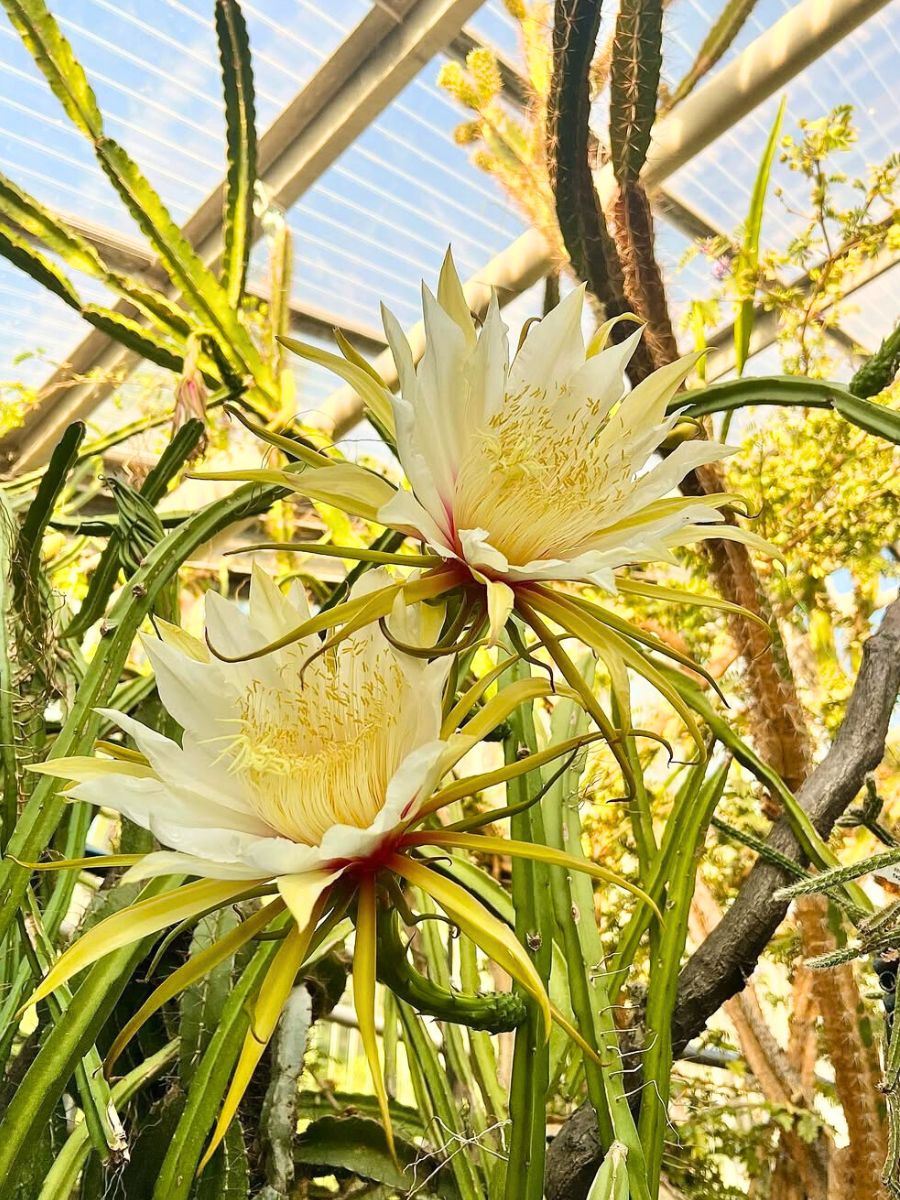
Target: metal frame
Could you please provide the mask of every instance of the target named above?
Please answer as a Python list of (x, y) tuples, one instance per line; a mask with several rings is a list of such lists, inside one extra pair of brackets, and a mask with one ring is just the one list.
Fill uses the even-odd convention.
[[(666, 179), (824, 53), (887, 4), (887, 0), (802, 0), (654, 126), (653, 138), (642, 178), (649, 189), (657, 191)], [(529, 229), (463, 285), (473, 312), (485, 309), (493, 285), (501, 305), (511, 301), (556, 266), (544, 237), (535, 229)], [(316, 423), (334, 438), (340, 438), (362, 418), (361, 400), (347, 387), (341, 387), (328, 398), (316, 416)], [(616, 185), (611, 163), (597, 170), (595, 180), (601, 204), (606, 208), (614, 197)], [(396, 372), (390, 352), (384, 352), (373, 365), (391, 386), (397, 386)], [(415, 357), (424, 350), (424, 331), (420, 322), (408, 334)]]
[[(259, 175), (274, 203), (287, 207), (309, 188), (435, 54), (458, 36), (466, 20), (477, 10), (482, 0), (392, 0), (391, 8), (376, 6), (363, 18), (260, 138), (258, 150)], [(115, 385), (76, 380), (100, 373), (105, 379), (128, 368), (134, 356), (99, 331), (91, 330), (41, 389), (41, 401), (30, 413), (25, 424), (0, 442), (0, 454), (22, 471), (41, 465), (49, 456), (66, 424), (91, 412)], [(215, 264), (222, 251), (223, 180), (203, 201), (182, 229), (205, 263)], [(119, 307), (130, 314), (133, 310), (126, 304)]]
[[(441, 50), (459, 60), (480, 43), (462, 26), (482, 0), (392, 0), (392, 6), (378, 5), (353, 30), (259, 140), (260, 175), (275, 202), (287, 207), (306, 191), (429, 60)], [(644, 175), (646, 184), (655, 191), (655, 208), (691, 238), (719, 233), (706, 218), (661, 188), (664, 180), (880, 8), (887, 0), (803, 0), (657, 124)], [(0, 443), (0, 453), (24, 471), (46, 460), (65, 425), (95, 408), (116, 385), (77, 380), (86, 376), (121, 374), (133, 361), (128, 352), (95, 330), (85, 337), (42, 389), (42, 398), (24, 425)], [(529, 229), (466, 283), (466, 294), (474, 311), (484, 310), (493, 289), (505, 305), (556, 267), (541, 233)], [(315, 307), (294, 305), (291, 312), (297, 331), (320, 335), (339, 323), (366, 352), (381, 350), (375, 364), (390, 384), (396, 383), (392, 359), (379, 332), (339, 319)], [(188, 220), (183, 230), (205, 261), (214, 264), (222, 250), (222, 184), (217, 186)], [(161, 279), (152, 257), (138, 244), (80, 222), (79, 230), (121, 266)], [(315, 421), (337, 438), (361, 418), (361, 402), (347, 387), (329, 397)], [(501, 58), (501, 75), (507, 99), (520, 106), (527, 102), (527, 86), (512, 66)], [(595, 174), (601, 202), (608, 204), (616, 185), (608, 163)], [(755, 350), (773, 341), (765, 313), (757, 326)], [(417, 357), (425, 345), (420, 324), (409, 333)], [(713, 343), (723, 347), (730, 338), (730, 328), (714, 334)]]
[[(158, 267), (152, 253), (136, 240), (105, 230), (93, 223), (61, 213), (67, 225), (87, 242), (96, 248), (104, 262), (113, 270), (128, 274), (159, 289), (166, 288), (167, 280)], [(386, 347), (386, 340), (381, 330), (338, 315), (320, 306), (304, 303), (290, 302), (291, 328), (293, 332), (315, 337), (330, 337), (335, 327), (340, 327), (360, 350), (366, 353), (378, 353)], [(267, 288), (257, 287), (248, 291), (248, 298), (264, 301), (270, 299)], [(22, 238), (40, 247), (39, 241), (11, 220), (7, 221)]]

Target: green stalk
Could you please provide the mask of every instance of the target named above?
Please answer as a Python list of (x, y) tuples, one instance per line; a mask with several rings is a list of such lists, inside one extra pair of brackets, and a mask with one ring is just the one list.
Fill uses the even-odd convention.
[[(549, 1086), (550, 1050), (538, 1007), (529, 999), (526, 1019), (516, 1032), (509, 1103), (510, 1133), (505, 1195), (508, 1200), (543, 1200), (546, 1148), (546, 1103)], [(514, 858), (512, 862), (512, 897), (517, 938), (531, 951), (535, 967), (546, 989), (549, 984), (552, 961), (553, 915), (550, 901), (548, 868), (540, 863)], [(523, 706), (509, 718), (510, 735), (504, 739), (504, 762), (515, 763), (523, 747), (534, 753), (538, 747), (531, 710)], [(544, 843), (543, 817), (539, 805), (513, 813), (510, 819), (510, 837), (538, 844)], [(512, 808), (526, 803), (542, 782), (525, 774), (507, 782), (507, 802)], [(523, 678), (530, 672), (520, 663), (510, 673), (513, 678)]]
[[(487, 1033), (470, 1027), (467, 1032), (472, 1051), (473, 1069), (483, 1101), (493, 1123), (499, 1124), (508, 1120), (507, 1095), (498, 1078), (498, 1065), (491, 1036)], [(461, 935), (457, 941), (460, 958), (460, 976), (463, 988), (471, 992), (476, 991), (480, 985), (476, 946), (467, 936)]]
[[(448, 1070), (459, 1085), (461, 1092), (469, 1098), (469, 1120), (476, 1138), (478, 1160), (481, 1171), (487, 1177), (491, 1161), (489, 1151), (495, 1151), (499, 1148), (493, 1136), (487, 1132), (488, 1124), (485, 1111), (479, 1103), (480, 1095), (472, 1068), (462, 1028), (455, 1023), (445, 1023), (442, 1027), (443, 1051)], [(451, 985), (448, 950), (441, 938), (440, 931), (445, 928), (439, 921), (428, 920), (419, 926), (421, 940), (420, 947), (424, 954), (429, 974), (438, 986), (449, 990)], [(430, 898), (419, 892), (417, 899), (421, 911), (434, 913), (436, 909)]]
[[(446, 948), (434, 942), (435, 921), (424, 921), (419, 928), (429, 970), (429, 977), (424, 976), (411, 965), (400, 937), (396, 912), (380, 909), (377, 920), (378, 944), (378, 979), (399, 998), (414, 1006), (417, 1011), (453, 1025), (463, 1025), (493, 1033), (507, 1032), (520, 1025), (525, 1016), (525, 1007), (521, 998), (508, 993), (468, 994), (453, 989), (450, 982)], [(420, 893), (419, 906), (423, 911), (434, 912), (431, 902)]]
[[(93, 1148), (104, 1162), (112, 1153), (117, 1154), (124, 1150), (126, 1143), (122, 1126), (111, 1100), (110, 1089), (103, 1075), (101, 1058), (95, 1046), (91, 1046), (75, 1067), (75, 1078), (86, 1128)], [(33, 943), (26, 928), (23, 914), (19, 914), (20, 938), (36, 985), (54, 962), (54, 954), (40, 919), (40, 913), (33, 892), (29, 889), (27, 900), (28, 912), (35, 938)], [(64, 985), (47, 997), (46, 1004), (53, 1025), (58, 1025), (72, 1000), (72, 991)]]
[(195, 1174), (243, 1043), (250, 1020), (251, 1001), (281, 943), (273, 940), (262, 942), (240, 975), (222, 1011), (220, 1019), (200, 1060), (193, 1072), (186, 1103), (159, 1171), (152, 1200), (186, 1200), (192, 1191)]
[[(82, 1123), (75, 1127), (55, 1157), (53, 1164), (44, 1181), (37, 1200), (56, 1200), (71, 1196), (90, 1153), (90, 1145), (86, 1126)], [(114, 1085), (110, 1092), (114, 1105), (122, 1106), (144, 1087), (169, 1067), (177, 1055), (178, 1043), (176, 1038), (153, 1055), (147, 1058)]]
[(728, 759), (715, 770), (697, 791), (692, 788), (669, 822), (677, 824), (668, 876), (666, 914), (657, 952), (651, 963), (651, 975), (644, 1020), (645, 1042), (642, 1058), (644, 1092), (639, 1116), (639, 1133), (647, 1154), (650, 1185), (654, 1200), (658, 1193), (668, 1117), (667, 1113), (673, 1061), (671, 1024), (677, 993), (677, 983), (687, 935), (689, 914), (696, 883), (696, 872), (709, 822), (723, 792), (730, 764)]
[[(407, 1059), (412, 1080), (423, 1111), (430, 1110), (427, 1132), (430, 1140), (448, 1143), (448, 1163), (459, 1193), (460, 1200), (486, 1200), (486, 1191), (465, 1148), (468, 1133), (461, 1123), (459, 1109), (449, 1085), (446, 1072), (439, 1059), (437, 1050), (421, 1019), (411, 1007), (400, 1001), (397, 1006), (407, 1053)], [(169, 1200), (161, 1194), (153, 1200)]]
[[(583, 1061), (589, 1099), (596, 1113), (600, 1142), (607, 1151), (616, 1140), (628, 1147), (627, 1164), (632, 1200), (651, 1200), (644, 1154), (628, 1101), (616, 1027), (612, 1015), (612, 1000), (606, 976), (604, 952), (595, 916), (593, 883), (582, 872), (552, 868), (550, 872), (552, 897), (558, 932), (566, 959), (572, 1006), (579, 1031), (594, 1045), (605, 1065), (601, 1067), (586, 1056)], [(577, 806), (568, 802), (572, 793), (577, 790), (579, 771), (576, 767), (551, 788), (542, 804), (547, 844), (575, 855), (582, 855), (582, 828)], [(551, 731), (554, 741), (586, 726), (586, 718), (579, 707), (570, 701), (558, 701), (554, 709)]]
[(15, 700), (17, 693), (14, 656), (15, 648), (12, 573), (12, 563), (16, 525), (15, 518), (5, 497), (0, 492), (0, 772), (2, 776), (2, 799), (0, 803), (0, 848), (5, 846), (16, 823), (18, 812), (18, 777), (16, 747), (17, 739)]
[[(660, 666), (662, 670), (705, 722), (718, 740), (759, 782), (781, 801), (793, 833), (811, 862), (822, 871), (840, 867), (839, 860), (819, 834), (808, 815), (779, 775), (759, 758), (727, 722), (720, 717), (699, 688), (683, 674)], [(866, 912), (874, 910), (872, 903), (860, 887), (854, 884), (845, 884), (842, 889), (850, 904)]]
[[(707, 764), (702, 762), (692, 768), (675, 796), (659, 850), (650, 864), (643, 885), (656, 903), (662, 908), (665, 903), (665, 894), (682, 829), (682, 815), (685, 805), (691, 802), (701, 784), (706, 772)], [(617, 997), (621, 991), (643, 935), (650, 925), (654, 913), (646, 906), (639, 906), (632, 914), (609, 961), (608, 987), (612, 996)], [(658, 926), (651, 929), (651, 956), (656, 953), (659, 931)]]
[[(90, 969), (59, 1022), (49, 1030), (35, 1058), (7, 1109), (0, 1126), (0, 1200), (13, 1200), (16, 1194), (16, 1180), (26, 1161), (26, 1149), (45, 1127), (79, 1061), (93, 1043), (147, 949), (151, 939), (144, 939), (105, 956)], [(151, 881), (141, 894), (143, 898), (158, 894), (179, 882), (170, 878)]]

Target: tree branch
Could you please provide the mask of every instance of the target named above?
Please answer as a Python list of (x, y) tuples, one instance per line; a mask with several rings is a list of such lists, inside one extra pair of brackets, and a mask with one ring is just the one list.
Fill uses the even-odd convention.
[[(862, 664), (840, 729), (829, 752), (798, 791), (797, 799), (822, 837), (828, 838), (837, 820), (861, 789), (867, 774), (879, 764), (883, 756), (891, 716), (900, 688), (900, 597), (888, 607), (879, 628), (864, 645)], [(676, 1056), (705, 1026), (707, 1021), (730, 997), (740, 992), (786, 913), (788, 905), (773, 898), (777, 890), (791, 881), (785, 872), (759, 858), (727, 913), (682, 969), (678, 985), (678, 995), (673, 1020), (673, 1043)], [(582, 1105), (564, 1125), (548, 1150), (546, 1200), (584, 1200), (602, 1157), (596, 1134), (596, 1118), (589, 1105)], [(806, 859), (785, 817), (772, 828), (767, 845), (800, 864)]]

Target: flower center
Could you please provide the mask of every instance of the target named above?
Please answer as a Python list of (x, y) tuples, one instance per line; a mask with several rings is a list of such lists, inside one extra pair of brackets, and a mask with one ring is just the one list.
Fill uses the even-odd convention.
[(597, 531), (614, 520), (613, 510), (627, 492), (632, 476), (629, 463), (608, 449), (597, 436), (602, 420), (587, 406), (564, 424), (544, 391), (529, 391), (506, 397), (504, 405), (472, 438), (465, 452), (456, 483), (454, 514), (457, 529), (478, 528), (488, 530), (489, 540), (514, 565), (522, 566), (535, 559), (569, 557), (585, 548)]
[[(255, 682), (244, 696), (240, 731), (231, 745), (232, 769), (244, 777), (257, 815), (280, 834), (301, 844), (318, 845), (328, 829), (338, 824), (367, 828), (383, 806), (388, 784), (403, 754), (403, 739), (398, 736), (400, 699), (404, 681), (399, 666), (383, 654), (375, 664), (346, 663), (355, 650), (345, 644), (331, 660), (317, 659), (300, 682), (299, 672), (288, 669), (278, 688)], [(338, 654), (345, 660), (339, 673), (335, 666)]]

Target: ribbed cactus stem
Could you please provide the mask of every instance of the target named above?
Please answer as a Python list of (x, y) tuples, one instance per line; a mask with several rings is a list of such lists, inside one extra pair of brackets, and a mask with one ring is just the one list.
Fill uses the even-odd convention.
[(616, 247), (622, 264), (626, 297), (633, 310), (646, 321), (644, 337), (655, 368), (675, 361), (678, 357), (678, 348), (671, 323), (663, 278), (654, 253), (654, 225), (650, 203), (643, 185), (637, 180), (625, 182), (617, 194), (612, 211)]
[(511, 993), (467, 994), (437, 985), (412, 966), (401, 938), (396, 914), (382, 909), (378, 916), (377, 930), (378, 942), (378, 978), (397, 996), (422, 1014), (446, 1021), (495, 1034), (511, 1031), (519, 1026), (526, 1017), (526, 1006), (521, 996)]

